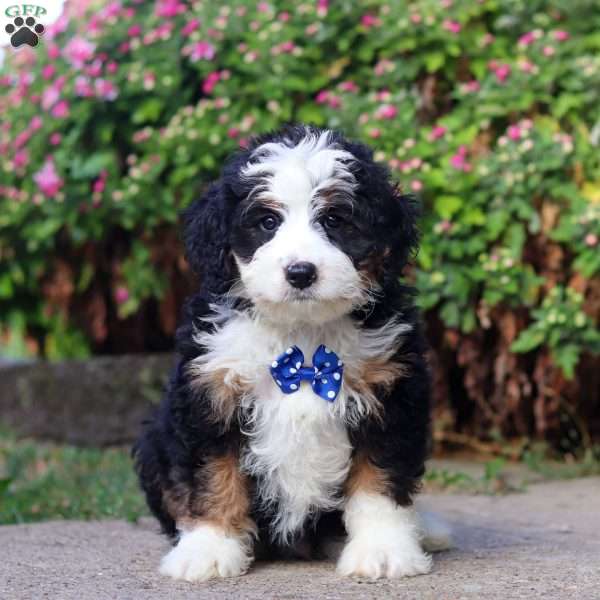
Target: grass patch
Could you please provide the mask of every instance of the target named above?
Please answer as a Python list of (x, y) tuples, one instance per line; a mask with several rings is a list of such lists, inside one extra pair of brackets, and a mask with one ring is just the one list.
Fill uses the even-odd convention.
[(483, 463), (483, 473), (479, 476), (474, 476), (463, 471), (443, 468), (431, 468), (427, 470), (424, 479), (425, 489), (429, 491), (459, 491), (469, 493), (496, 494), (519, 491), (523, 491), (522, 485), (516, 485), (508, 480), (505, 470), (508, 461), (502, 457), (497, 457)]
[(146, 507), (138, 487), (128, 449), (83, 449), (65, 445), (49, 444), (17, 439), (9, 433), (0, 432), (0, 524), (9, 524), (57, 519), (79, 519), (124, 518), (133, 521), (146, 512)]

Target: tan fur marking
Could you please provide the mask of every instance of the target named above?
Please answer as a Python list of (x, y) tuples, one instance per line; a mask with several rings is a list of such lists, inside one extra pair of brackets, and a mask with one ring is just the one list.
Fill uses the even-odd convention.
[(185, 486), (176, 486), (165, 494), (165, 505), (179, 525), (190, 527), (196, 526), (201, 523), (210, 523), (222, 529), (225, 533), (233, 535), (253, 535), (256, 531), (256, 526), (249, 516), (250, 504), (247, 477), (240, 472), (238, 458), (231, 454), (214, 459), (204, 467), (199, 476), (204, 487), (196, 496)]
[(240, 376), (227, 369), (217, 369), (208, 373), (203, 370), (201, 366), (196, 365), (194, 362), (190, 362), (187, 368), (187, 372), (192, 389), (198, 389), (204, 387), (208, 389), (209, 397), (212, 405), (214, 422), (222, 422), (227, 426), (233, 417), (239, 405), (240, 399), (243, 395), (249, 391)]
[(363, 361), (358, 369), (347, 368), (344, 374), (344, 377), (348, 386), (363, 395), (373, 395), (376, 390), (374, 388), (378, 387), (387, 390), (391, 389), (396, 381), (401, 377), (406, 376), (409, 372), (409, 367), (403, 363), (393, 362), (382, 358), (365, 361)]
[(373, 284), (375, 284), (381, 277), (385, 269), (385, 265), (390, 255), (391, 250), (388, 246), (380, 252), (374, 252), (370, 254), (358, 265), (358, 269), (365, 279)]
[(368, 457), (363, 453), (359, 453), (353, 459), (350, 472), (345, 487), (345, 493), (349, 497), (358, 492), (364, 492), (382, 494), (386, 494), (389, 487), (389, 481), (387, 475), (384, 470), (374, 465)]

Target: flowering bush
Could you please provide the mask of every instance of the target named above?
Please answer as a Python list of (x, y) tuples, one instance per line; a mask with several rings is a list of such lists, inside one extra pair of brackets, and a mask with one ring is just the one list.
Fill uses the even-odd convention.
[(432, 343), (438, 412), (451, 418), (453, 426), (483, 435), (490, 430), (554, 437), (575, 405), (598, 435), (598, 320), (600, 313), (600, 152), (600, 58), (598, 52), (600, 17), (593, 0), (576, 0), (567, 6), (558, 0), (439, 0), (346, 2), (332, 0), (232, 2), (112, 0), (75, 19), (66, 14), (48, 29), (36, 50), (9, 54), (0, 73), (0, 304), (4, 315), (0, 338), (5, 349), (54, 356), (169, 348), (178, 306), (190, 285), (175, 234), (179, 211), (214, 177), (227, 154), (246, 144), (249, 136), (295, 120), (338, 128), (369, 143), (405, 189), (421, 196), (424, 204), (422, 248), (410, 277), (418, 285)]

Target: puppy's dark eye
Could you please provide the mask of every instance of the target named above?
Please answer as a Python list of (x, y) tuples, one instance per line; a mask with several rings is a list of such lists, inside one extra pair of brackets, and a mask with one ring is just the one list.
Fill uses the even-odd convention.
[(260, 226), (263, 230), (268, 231), (273, 231), (279, 226), (280, 222), (278, 218), (274, 215), (265, 215), (260, 221)]
[(330, 213), (323, 218), (322, 222), (323, 226), (329, 229), (334, 229), (339, 228), (342, 223), (342, 218), (338, 215)]

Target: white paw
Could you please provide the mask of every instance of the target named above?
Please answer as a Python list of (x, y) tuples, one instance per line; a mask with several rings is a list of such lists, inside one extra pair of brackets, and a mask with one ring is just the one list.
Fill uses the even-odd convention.
[(337, 566), (338, 573), (345, 576), (360, 576), (375, 579), (382, 577), (395, 578), (413, 576), (427, 573), (432, 569), (432, 558), (423, 552), (416, 540), (401, 536), (396, 540), (391, 540), (387, 535), (385, 539), (378, 540), (367, 536), (361, 536), (348, 542), (342, 553)]
[(217, 528), (208, 525), (204, 525), (191, 531), (183, 533), (179, 543), (162, 559), (159, 570), (161, 574), (177, 579), (189, 581), (204, 581), (216, 577), (231, 577), (238, 576), (246, 572), (252, 559), (247, 546), (237, 538), (227, 536)]

